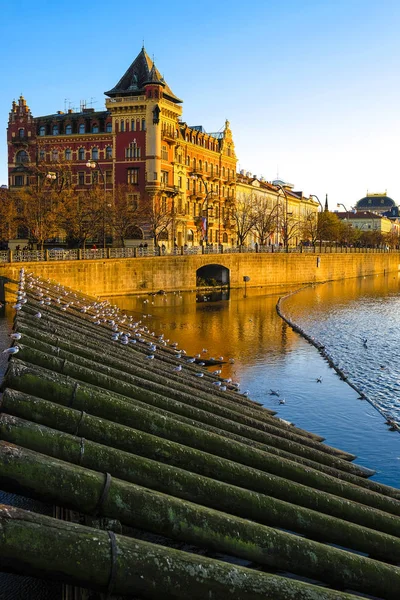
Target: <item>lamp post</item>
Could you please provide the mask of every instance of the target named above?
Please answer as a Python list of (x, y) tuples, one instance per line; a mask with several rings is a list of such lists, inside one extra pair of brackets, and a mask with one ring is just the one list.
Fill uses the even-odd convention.
[(324, 210), (323, 206), (317, 195), (313, 194), (310, 194), (310, 198), (315, 198), (318, 202), (321, 209), (321, 214)]
[[(318, 202), (321, 209), (321, 215), (324, 211), (323, 206), (317, 195), (313, 194), (310, 194), (310, 198), (315, 198)], [(320, 253), (322, 250), (322, 237), (320, 229), (320, 222), (319, 224), (317, 219), (317, 233), (319, 233), (320, 239)], [(317, 218), (318, 220), (318, 215)]]
[(279, 195), (280, 191), (282, 192), (285, 198), (285, 202), (284, 221), (284, 241), (285, 251), (287, 252), (289, 251), (288, 244), (289, 240), (288, 231), (288, 198), (287, 193), (281, 185), (277, 184), (274, 186), (277, 187), (279, 191), (278, 192), (278, 203), (279, 201)]
[(104, 254), (106, 249), (106, 243), (105, 222), (106, 200), (107, 199), (106, 192), (106, 181), (104, 173), (102, 168), (98, 161), (90, 159), (86, 164), (87, 167), (91, 169), (98, 169), (102, 178), (104, 189), (103, 213), (103, 248)]
[(201, 208), (202, 215), (204, 211), (203, 208), (205, 203), (206, 207), (205, 228), (205, 235), (202, 237), (207, 248), (208, 242), (208, 208), (209, 210), (208, 204), (209, 198), (213, 195), (213, 191), (208, 189), (208, 184), (203, 177), (201, 173), (192, 172), (188, 175), (194, 180), (199, 180), (203, 183), (206, 193), (206, 195), (202, 203)]

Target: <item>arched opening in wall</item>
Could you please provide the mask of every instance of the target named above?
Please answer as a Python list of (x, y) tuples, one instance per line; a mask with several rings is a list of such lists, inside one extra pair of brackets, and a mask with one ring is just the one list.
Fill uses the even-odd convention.
[(230, 274), (229, 269), (221, 265), (217, 264), (209, 264), (203, 266), (196, 271), (196, 283), (197, 287), (216, 287), (229, 286), (230, 280)]

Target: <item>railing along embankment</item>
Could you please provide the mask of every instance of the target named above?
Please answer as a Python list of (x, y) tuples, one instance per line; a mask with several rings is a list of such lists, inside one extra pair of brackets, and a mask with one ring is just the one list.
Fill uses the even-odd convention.
[[(22, 272), (15, 305), (16, 315), (8, 368), (3, 385), (0, 422), (0, 478), (6, 491), (40, 499), (82, 516), (70, 523), (4, 505), (0, 510), (1, 533), (0, 566), (3, 570), (52, 578), (105, 592), (151, 598), (236, 598), (245, 600), (298, 598), (332, 600), (356, 598), (357, 592), (390, 599), (399, 597), (400, 571), (400, 490), (368, 480), (373, 471), (352, 463), (355, 456), (324, 444), (320, 436), (292, 426), (240, 393), (238, 385), (217, 378), (176, 347), (112, 305)], [(157, 537), (157, 544), (149, 541), (149, 534)]]

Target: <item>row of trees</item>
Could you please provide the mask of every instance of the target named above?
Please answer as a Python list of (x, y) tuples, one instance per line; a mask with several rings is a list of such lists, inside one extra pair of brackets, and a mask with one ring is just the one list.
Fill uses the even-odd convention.
[(142, 226), (151, 235), (156, 243), (169, 226), (173, 217), (170, 210), (161, 203), (151, 206), (142, 206), (133, 200), (130, 188), (126, 185), (117, 186), (113, 193), (104, 189), (103, 185), (92, 185), (85, 192), (72, 186), (57, 190), (55, 186), (48, 186), (44, 189), (36, 189), (32, 187), (9, 190), (0, 189), (0, 238), (5, 241), (17, 237), (27, 237), (42, 249), (46, 240), (62, 237), (66, 239), (68, 247), (84, 247), (89, 240), (102, 243), (111, 236), (119, 245), (124, 246), (124, 240), (129, 237), (142, 238)]
[(232, 216), (235, 223), (238, 245), (245, 245), (251, 235), (261, 245), (267, 245), (273, 240), (280, 240), (285, 247), (295, 243), (307, 243), (314, 245), (325, 242), (364, 246), (378, 246), (382, 244), (387, 244), (394, 246), (398, 244), (398, 237), (393, 233), (384, 234), (377, 230), (365, 230), (352, 227), (350, 223), (340, 220), (336, 214), (328, 211), (318, 212), (310, 209), (300, 216), (289, 211), (286, 202), (283, 206), (276, 201), (271, 208), (271, 200), (256, 194), (238, 194)]

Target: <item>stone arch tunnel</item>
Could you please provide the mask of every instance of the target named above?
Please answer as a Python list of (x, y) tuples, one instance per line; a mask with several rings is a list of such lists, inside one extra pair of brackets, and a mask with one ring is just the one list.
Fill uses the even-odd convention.
[(197, 285), (215, 285), (215, 281), (219, 285), (225, 285), (229, 286), (230, 282), (230, 270), (222, 265), (218, 264), (207, 264), (197, 269), (196, 273), (196, 277)]

